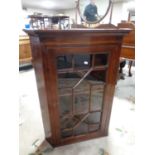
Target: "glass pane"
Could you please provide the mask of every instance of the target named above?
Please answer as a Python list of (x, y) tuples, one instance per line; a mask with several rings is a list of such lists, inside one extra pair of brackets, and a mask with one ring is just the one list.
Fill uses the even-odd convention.
[(73, 131), (74, 133), (74, 135), (79, 135), (83, 134), (88, 133), (88, 125), (84, 122), (83, 122)]
[[(75, 84), (74, 90), (75, 94), (81, 94), (82, 93), (83, 94), (83, 93), (86, 93), (87, 94), (89, 93), (89, 87), (91, 86), (89, 84), (86, 78), (82, 80), (81, 80), (82, 78), (79, 79), (79, 81)], [(83, 76), (81, 76), (82, 77), (84, 76), (84, 73)], [(80, 80), (81, 80), (81, 81)], [(80, 82), (79, 81), (80, 81)], [(79, 83), (78, 83), (79, 82)]]
[(65, 96), (61, 96), (59, 97), (60, 111), (60, 116), (63, 117), (65, 115), (69, 114), (72, 108), (72, 96), (71, 95), (67, 95)]
[(80, 55), (76, 55), (74, 56), (75, 68), (89, 68), (91, 65), (91, 55), (87, 54), (84, 54)]
[(58, 56), (57, 59), (57, 68), (60, 69), (71, 68), (72, 66), (72, 56), (70, 55), (64, 55), (62, 56)]
[(68, 130), (72, 130), (72, 129), (79, 121), (77, 118), (73, 117), (69, 117), (64, 119), (62, 117), (61, 122), (61, 130), (62, 128), (65, 132), (66, 128)]
[(71, 137), (73, 133), (72, 130), (70, 131), (62, 131), (61, 134), (62, 138), (64, 138)]
[(104, 88), (103, 84), (101, 85), (93, 85), (91, 89), (91, 111), (98, 110), (102, 110), (103, 95), (103, 88)]
[(108, 54), (106, 53), (104, 54), (97, 54), (95, 55), (95, 59), (94, 66), (98, 66), (107, 65), (108, 63)]
[(74, 73), (65, 73), (63, 74), (58, 74), (58, 87), (61, 91), (61, 89), (67, 89), (65, 88), (69, 89), (68, 88), (72, 89), (76, 83), (80, 80), (80, 76), (78, 74)]
[[(103, 58), (101, 54), (97, 54), (94, 58), (92, 55), (84, 54), (79, 55), (74, 55), (60, 56), (57, 58), (58, 70), (58, 93), (59, 97), (60, 117), (61, 134), (62, 138), (64, 138), (97, 131), (100, 127), (100, 119), (103, 106), (103, 101), (104, 85), (106, 81), (106, 70), (102, 70), (102, 66), (107, 63)], [(98, 68), (92, 68), (93, 60), (94, 60), (95, 65), (102, 65)]]
[(91, 72), (89, 78), (91, 78), (93, 82), (94, 83), (98, 84), (100, 82), (101, 83), (102, 82), (106, 82), (106, 70), (95, 70)]
[(101, 112), (92, 112), (94, 113), (90, 113), (87, 120), (87, 124), (89, 125), (89, 132), (91, 132), (99, 130), (100, 126), (101, 116)]
[(89, 111), (88, 112), (89, 108), (89, 94), (85, 94), (87, 93), (83, 94), (80, 94), (76, 95), (75, 93), (75, 99), (74, 103), (75, 109), (75, 114), (88, 113)]
[(74, 89), (74, 100), (75, 114), (77, 114), (88, 113), (89, 111), (89, 98), (90, 94), (89, 96), (90, 92), (89, 93), (90, 89), (90, 86), (88, 82), (87, 84), (87, 82), (85, 79), (77, 85), (76, 86)]
[(89, 132), (93, 132), (99, 130), (100, 126), (99, 124), (95, 124), (93, 125), (89, 125)]
[(92, 112), (94, 113), (90, 113), (88, 117), (88, 124), (100, 123), (101, 112)]

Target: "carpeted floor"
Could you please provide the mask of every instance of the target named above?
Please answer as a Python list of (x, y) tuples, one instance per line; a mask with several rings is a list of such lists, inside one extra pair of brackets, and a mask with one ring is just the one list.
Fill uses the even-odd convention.
[(112, 111), (109, 130), (109, 136), (83, 142), (73, 144), (64, 146), (57, 148), (52, 149), (46, 142), (43, 147), (36, 153), (35, 153), (39, 145), (43, 142), (44, 138), (44, 132), (43, 128), (42, 123), (40, 108), (36, 86), (34, 71), (33, 69), (27, 71), (23, 71), (19, 73), (20, 88), (19, 97), (19, 129), (20, 133), (19, 134), (20, 140), (19, 151), (19, 155), (31, 155), (35, 154), (39, 155), (134, 155), (134, 130), (135, 98), (135, 88), (134, 77), (135, 79), (134, 66), (132, 69), (133, 76), (128, 78), (127, 69), (127, 65), (124, 70), (125, 76), (125, 80), (119, 80), (117, 84), (115, 94)]

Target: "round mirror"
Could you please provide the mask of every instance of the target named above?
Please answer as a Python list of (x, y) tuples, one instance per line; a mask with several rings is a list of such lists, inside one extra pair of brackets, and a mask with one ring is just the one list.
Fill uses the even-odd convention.
[(94, 24), (98, 23), (102, 20), (104, 19), (108, 12), (110, 8), (111, 4), (111, 0), (78, 0), (78, 1), (77, 5), (80, 16), (82, 21), (86, 22), (88, 24)]

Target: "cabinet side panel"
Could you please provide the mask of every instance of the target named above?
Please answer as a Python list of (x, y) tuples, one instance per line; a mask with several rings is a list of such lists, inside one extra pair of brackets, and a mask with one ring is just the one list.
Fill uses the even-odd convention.
[(101, 129), (103, 134), (107, 136), (108, 134), (108, 130), (109, 124), (111, 113), (112, 106), (114, 93), (115, 89), (115, 86), (110, 84), (106, 84), (105, 88), (104, 99), (104, 105), (103, 110), (102, 121), (101, 125), (102, 123)]
[(46, 89), (44, 73), (43, 64), (42, 52), (41, 51), (40, 42), (38, 37), (35, 37), (31, 36), (30, 39), (31, 43), (32, 57), (32, 62), (35, 72), (36, 81), (37, 85), (38, 93), (40, 102), (40, 106), (42, 115), (44, 129), (45, 135), (46, 138), (50, 137), (52, 133), (51, 133), (49, 117), (48, 104)]
[[(119, 66), (119, 62), (120, 54), (121, 44), (119, 44), (110, 52), (109, 63), (109, 67), (106, 81), (107, 81), (105, 88), (104, 99), (104, 103), (102, 121), (102, 132), (106, 134), (104, 135), (108, 135), (108, 131), (110, 119), (112, 107), (113, 101), (115, 90), (115, 86), (117, 82), (117, 78)], [(104, 123), (104, 127), (103, 125)]]
[(110, 54), (109, 61), (109, 69), (107, 79), (107, 83), (112, 85), (116, 85), (117, 81), (119, 66), (120, 55), (121, 49), (121, 43), (117, 44), (116, 45), (113, 49)]
[(45, 47), (43, 43), (41, 46), (42, 52), (42, 57), (44, 61), (43, 62), (45, 80), (46, 88), (46, 93), (48, 101), (48, 105), (49, 117), (50, 125), (52, 133), (52, 137), (48, 138), (48, 140), (52, 145), (56, 145), (60, 143), (60, 126), (58, 114), (59, 114), (59, 107), (57, 91), (57, 74), (56, 59), (54, 54), (52, 53), (54, 52), (49, 52), (49, 51), (46, 46)]

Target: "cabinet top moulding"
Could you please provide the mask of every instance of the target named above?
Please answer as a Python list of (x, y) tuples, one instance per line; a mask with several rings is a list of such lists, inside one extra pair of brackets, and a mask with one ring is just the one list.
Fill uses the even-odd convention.
[[(25, 29), (23, 30), (31, 36), (36, 35), (34, 36), (39, 35), (47, 35), (51, 34), (49, 35), (54, 34), (52, 35), (57, 34), (57, 35), (59, 34), (63, 34), (68, 33), (66, 34), (72, 33), (77, 35), (81, 35), (81, 33), (97, 33), (97, 35), (99, 35), (98, 33), (105, 35), (116, 35), (114, 36), (124, 35), (130, 32), (132, 30), (128, 28), (114, 29), (95, 29), (97, 28), (93, 29), (94, 28), (90, 29), (86, 29), (74, 28), (73, 29), (65, 30), (25, 30)], [(65, 37), (67, 37), (66, 35)]]

